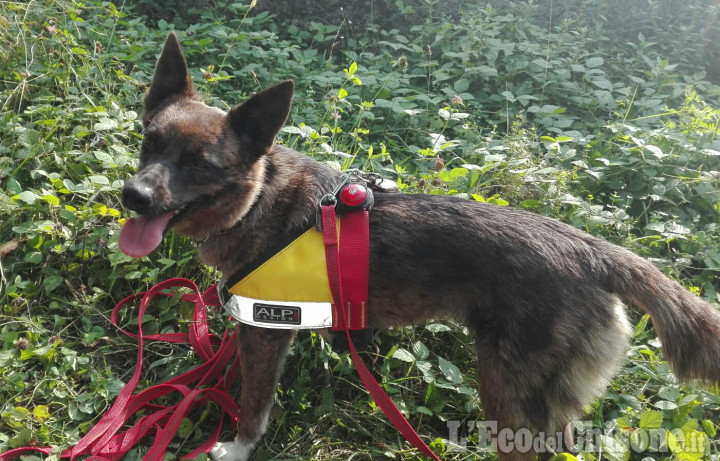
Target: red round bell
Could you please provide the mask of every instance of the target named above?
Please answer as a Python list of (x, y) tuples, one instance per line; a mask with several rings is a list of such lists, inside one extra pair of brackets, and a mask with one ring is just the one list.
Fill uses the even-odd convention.
[(352, 206), (358, 206), (362, 204), (366, 201), (368, 195), (368, 191), (363, 185), (357, 184), (351, 184), (342, 189), (340, 194), (340, 198), (345, 205)]

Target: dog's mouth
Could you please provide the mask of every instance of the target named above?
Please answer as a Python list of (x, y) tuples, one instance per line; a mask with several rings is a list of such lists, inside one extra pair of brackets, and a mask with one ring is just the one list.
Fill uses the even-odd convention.
[(164, 233), (180, 221), (189, 213), (190, 209), (178, 209), (155, 216), (139, 215), (127, 219), (127, 220), (121, 231), (118, 242), (121, 250), (130, 257), (142, 257), (148, 255), (162, 243)]

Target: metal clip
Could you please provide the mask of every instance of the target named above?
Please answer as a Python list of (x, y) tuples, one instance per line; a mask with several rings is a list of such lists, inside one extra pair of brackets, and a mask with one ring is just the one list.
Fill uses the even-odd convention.
[(323, 206), (336, 206), (337, 202), (337, 196), (339, 192), (345, 184), (347, 184), (351, 176), (351, 173), (346, 173), (338, 184), (333, 191), (322, 196), (319, 201), (316, 210), (316, 220), (315, 227), (318, 232), (323, 232), (322, 223), (322, 210), (321, 212)]

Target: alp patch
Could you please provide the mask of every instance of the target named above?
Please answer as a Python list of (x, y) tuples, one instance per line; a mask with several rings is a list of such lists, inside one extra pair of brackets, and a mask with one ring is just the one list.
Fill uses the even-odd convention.
[(260, 303), (253, 303), (253, 319), (257, 322), (288, 325), (301, 325), (301, 308), (299, 307), (283, 305), (276, 305)]

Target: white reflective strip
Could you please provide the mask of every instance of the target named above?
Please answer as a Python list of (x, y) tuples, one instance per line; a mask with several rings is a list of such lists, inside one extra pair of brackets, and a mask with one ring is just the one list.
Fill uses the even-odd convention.
[(224, 305), (225, 310), (234, 318), (243, 323), (264, 328), (283, 329), (317, 329), (332, 327), (332, 313), (331, 304), (326, 302), (283, 302), (262, 300), (235, 295), (231, 295), (230, 299)]

